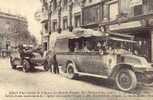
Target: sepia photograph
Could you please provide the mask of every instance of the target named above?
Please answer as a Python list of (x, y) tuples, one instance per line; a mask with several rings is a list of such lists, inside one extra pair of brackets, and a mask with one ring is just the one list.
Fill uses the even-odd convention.
[(0, 100), (125, 100), (153, 100), (153, 0), (0, 0)]

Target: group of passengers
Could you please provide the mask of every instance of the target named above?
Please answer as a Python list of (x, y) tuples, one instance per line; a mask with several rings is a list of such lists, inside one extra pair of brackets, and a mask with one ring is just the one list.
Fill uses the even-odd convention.
[[(124, 45), (122, 44), (124, 43), (119, 43), (115, 46), (111, 45), (107, 45), (109, 44), (105, 41), (105, 42), (100, 41), (96, 42), (90, 41), (84, 41), (84, 43), (79, 44), (79, 42), (75, 42), (75, 45), (74, 52), (81, 52), (79, 51), (84, 52), (99, 52), (101, 54), (132, 54), (132, 50), (129, 48), (125, 49)], [(84, 45), (81, 45), (82, 44)]]

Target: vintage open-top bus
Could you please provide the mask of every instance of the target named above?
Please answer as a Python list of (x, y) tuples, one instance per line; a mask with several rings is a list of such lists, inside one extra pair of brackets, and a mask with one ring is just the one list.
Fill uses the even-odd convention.
[(137, 43), (133, 40), (134, 37), (129, 35), (125, 35), (117, 33), (106, 33), (95, 31), (88, 29), (77, 29), (72, 32), (66, 32), (56, 37), (56, 41), (53, 47), (52, 51), (54, 52), (55, 56), (55, 60), (57, 61), (58, 65), (63, 67), (62, 68), (63, 72), (67, 73), (67, 77), (71, 79), (73, 79), (78, 76), (83, 75), (91, 76), (114, 80), (114, 81), (119, 89), (123, 91), (129, 91), (137, 87), (138, 82), (148, 82), (148, 80), (152, 79), (153, 73), (153, 69), (152, 67), (147, 61), (144, 57), (140, 57), (133, 46)]

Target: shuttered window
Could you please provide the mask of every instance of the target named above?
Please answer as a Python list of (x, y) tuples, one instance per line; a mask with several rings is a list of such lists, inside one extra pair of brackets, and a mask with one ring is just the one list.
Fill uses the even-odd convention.
[(153, 11), (153, 0), (146, 0), (149, 11)]
[(89, 25), (94, 24), (98, 24), (102, 18), (102, 11), (103, 9), (101, 5), (99, 4), (96, 5), (84, 8), (83, 9), (83, 25)]
[(141, 15), (143, 14), (143, 6), (141, 5), (137, 5), (139, 6), (134, 6), (134, 16)]

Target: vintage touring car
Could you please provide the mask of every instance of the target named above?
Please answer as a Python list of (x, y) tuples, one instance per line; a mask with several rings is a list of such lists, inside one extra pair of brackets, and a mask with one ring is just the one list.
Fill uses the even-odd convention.
[(35, 67), (38, 67), (43, 66), (44, 70), (47, 71), (49, 70), (49, 67), (47, 62), (46, 53), (43, 54), (42, 49), (41, 51), (41, 47), (38, 46), (37, 48), (37, 46), (35, 47), (31, 45), (27, 45), (23, 44), (25, 45), (20, 45), (23, 47), (16, 47), (12, 53), (11, 52), (10, 59), (10, 64), (13, 70), (14, 69), (19, 69), (16, 67), (21, 66), (22, 66), (22, 70), (25, 72), (27, 72), (31, 71), (35, 69)]
[(137, 84), (140, 82), (144, 83), (149, 81), (152, 79), (153, 69), (151, 66), (144, 57), (137, 56), (136, 50), (134, 48), (135, 41), (133, 41), (133, 36), (128, 35), (124, 35), (117, 33), (104, 33), (96, 31), (93, 31), (89, 29), (77, 29), (79, 30), (75, 30), (71, 33), (72, 32), (63, 33), (56, 37), (56, 40), (55, 45), (52, 41), (53, 46), (52, 47), (52, 51), (54, 55), (55, 53), (55, 59), (58, 63), (59, 66), (62, 66), (62, 70), (66, 73), (68, 78), (73, 79), (78, 76), (83, 75), (91, 76), (114, 80), (118, 88), (119, 89), (123, 91), (131, 91), (131, 90), (136, 88)]

